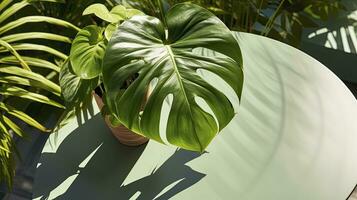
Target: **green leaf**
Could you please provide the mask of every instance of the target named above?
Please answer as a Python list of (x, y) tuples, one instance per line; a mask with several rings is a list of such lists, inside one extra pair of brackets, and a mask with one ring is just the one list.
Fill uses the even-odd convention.
[(58, 96), (60, 96), (60, 91), (58, 91), (58, 88), (53, 88), (52, 86), (48, 86), (41, 81), (37, 80), (30, 79), (16, 76), (5, 76), (1, 75), (0, 78), (0, 83), (11, 84), (15, 84), (20, 85), (29, 86), (46, 90)]
[(66, 0), (26, 0), (31, 3), (38, 2), (49, 2), (58, 3), (62, 3), (62, 4), (66, 3)]
[(29, 125), (34, 127), (44, 132), (49, 132), (49, 130), (43, 126), (38, 122), (28, 115), (27, 114), (12, 107), (3, 103), (4, 102), (0, 102), (0, 109), (1, 109), (5, 111), (9, 114), (23, 121)]
[(27, 32), (25, 33), (19, 33), (6, 36), (2, 37), (1, 39), (9, 43), (17, 42), (22, 40), (37, 39), (43, 39), (57, 41), (66, 43), (70, 43), (72, 42), (70, 38), (63, 36), (55, 34), (50, 33), (38, 32)]
[[(20, 44), (15, 44), (11, 45), (14, 50), (19, 51), (41, 51), (49, 53), (62, 59), (67, 59), (67, 55), (51, 47), (43, 45), (28, 43), (18, 43)], [(0, 53), (10, 51), (7, 49), (1, 49), (0, 47)]]
[(88, 15), (93, 14), (99, 18), (103, 20), (111, 23), (115, 23), (119, 21), (118, 20), (110, 14), (110, 13), (106, 6), (102, 4), (98, 3), (88, 6), (85, 10), (84, 9), (83, 15)]
[[(0, 105), (0, 183), (6, 183), (10, 192), (12, 189), (14, 176), (16, 167), (15, 156), (18, 152), (15, 144), (13, 140), (13, 133), (23, 138), (24, 132), (20, 127), (5, 115), (11, 115), (43, 131), (48, 131), (45, 127), (29, 116), (19, 110), (23, 110), (29, 105), (28, 100), (34, 101), (59, 107), (63, 106), (45, 96), (33, 92), (42, 89), (52, 92), (53, 94), (60, 95), (60, 87), (39, 74), (32, 72), (30, 67), (38, 67), (45, 68), (50, 70), (48, 77), (58, 74), (59, 70), (58, 66), (48, 61), (37, 58), (22, 55), (22, 50), (35, 51), (44, 51), (64, 59), (67, 59), (66, 55), (59, 51), (49, 47), (47, 43), (41, 43), (45, 45), (33, 44), (18, 44), (23, 40), (37, 40), (33, 43), (42, 42), (41, 40), (49, 40), (67, 43), (71, 43), (71, 39), (67, 37), (55, 34), (40, 32), (24, 32), (24, 30), (33, 27), (33, 24), (23, 30), (20, 26), (30, 23), (41, 23), (43, 22), (76, 30), (80, 30), (79, 28), (65, 21), (55, 18), (40, 16), (25, 16), (31, 13), (37, 12), (36, 8), (24, 9), (25, 7), (37, 2), (53, 2), (64, 3), (64, 0), (0, 0), (0, 92), (0, 96), (18, 108), (13, 108), (7, 105), (1, 100)], [(42, 52), (35, 52), (40, 56), (44, 58), (49, 57)], [(14, 85), (28, 86), (26, 90)], [(56, 45), (56, 49), (63, 49), (62, 45)], [(8, 66), (23, 66), (24, 70), (18, 67), (9, 67)], [(45, 24), (34, 24), (41, 28)], [(51, 10), (52, 15), (55, 10)], [(45, 70), (46, 74), (49, 70)], [(9, 129), (13, 130), (10, 133)], [(38, 69), (42, 72), (44, 70)]]
[(62, 95), (66, 103), (67, 108), (70, 109), (76, 106), (86, 99), (96, 87), (98, 84), (98, 78), (93, 79), (89, 80), (82, 79), (79, 77), (70, 72), (70, 62), (66, 61), (63, 65), (61, 69), (59, 79), (60, 85), (62, 89)]
[(10, 129), (14, 131), (17, 135), (21, 137), (25, 137), (26, 135), (22, 129), (8, 118), (7, 117), (3, 115), (2, 118), (3, 116), (3, 120)]
[(13, 0), (9, 0), (5, 1), (2, 1), (0, 4), (0, 11), (1, 11), (6, 7), (11, 4)]
[(110, 10), (110, 14), (114, 17), (116, 17), (117, 22), (123, 20), (127, 19), (126, 18), (126, 9), (125, 7), (121, 5), (116, 5), (118, 6), (113, 7), (111, 11)]
[(24, 78), (33, 80), (42, 85), (41, 88), (46, 88), (56, 94), (60, 94), (61, 90), (61, 89), (58, 85), (47, 79), (41, 75), (18, 67), (9, 66), (7, 67), (1, 66), (0, 69), (0, 73), (9, 74), (23, 77)]
[[(0, 23), (1, 23), (10, 17), (18, 12), (18, 11), (34, 2), (51, 2), (64, 3), (64, 1), (62, 0), (23, 0), (20, 2), (16, 3), (12, 5), (3, 12), (1, 13), (0, 18)], [(12, 2), (12, 0), (4, 0), (0, 5), (0, 11)]]
[(31, 71), (31, 70), (27, 64), (23, 59), (18, 53), (16, 49), (11, 45), (5, 41), (1, 39), (0, 40), (0, 46), (4, 47), (5, 51), (9, 51), (10, 53), (14, 55), (24, 69)]
[(220, 8), (212, 6), (207, 7), (208, 10), (216, 14), (216, 15), (221, 14), (228, 14), (228, 12)]
[(98, 3), (88, 6), (83, 13), (83, 15), (88, 15), (93, 14), (99, 18), (110, 23), (117, 23), (123, 20), (129, 19), (131, 17), (135, 15), (142, 14), (144, 14), (142, 12), (136, 9), (128, 9), (121, 5), (118, 5), (113, 8), (109, 13), (109, 11), (105, 5)]
[(73, 42), (71, 49), (70, 56), (70, 60), (72, 67), (74, 73), (83, 79), (91, 79), (97, 77), (101, 73), (102, 65), (102, 60), (104, 56), (106, 46), (103, 35), (103, 29), (99, 27), (94, 25), (90, 25), (79, 31), (76, 37)]
[(27, 6), (28, 4), (29, 6), (29, 2), (27, 1), (23, 1), (16, 3), (12, 5), (7, 9), (3, 12), (1, 13), (0, 18), (0, 23), (1, 23), (10, 17), (21, 9)]
[(35, 23), (44, 22), (55, 25), (73, 29), (79, 31), (80, 29), (74, 25), (70, 23), (63, 20), (58, 19), (50, 17), (42, 16), (26, 16), (28, 17), (23, 17), (16, 20), (8, 23), (3, 26), (0, 26), (0, 34), (2, 34), (9, 31), (14, 29), (22, 25), (29, 23)]
[(8, 153), (10, 153), (10, 150), (6, 149), (8, 148), (2, 147), (4, 146), (0, 144), (0, 150), (4, 151)]
[[(173, 98), (166, 129), (166, 135), (168, 142), (186, 149), (198, 151), (203, 151), (219, 131), (228, 124), (235, 114), (234, 108), (228, 98), (212, 84), (208, 82), (198, 74), (197, 70), (209, 71), (224, 80), (234, 91), (237, 97), (240, 97), (243, 83), (242, 58), (239, 46), (229, 29), (212, 13), (196, 5), (185, 3), (178, 4), (168, 11), (166, 16), (167, 28), (159, 19), (148, 16), (135, 16), (123, 23), (114, 34), (108, 45), (103, 63), (103, 80), (106, 91), (106, 100), (109, 111), (120, 118), (121, 123), (135, 132), (160, 142), (162, 142), (159, 132), (160, 116), (164, 100), (171, 94)], [(120, 90), (126, 80), (136, 74), (139, 75), (121, 96)], [(211, 110), (213, 115), (203, 109), (196, 101), (197, 97), (203, 98)], [(156, 77), (158, 81), (147, 101), (144, 105), (149, 85)], [(215, 53), (210, 56), (206, 56), (193, 50), (198, 48), (207, 49)]]
[(126, 9), (126, 14), (125, 19), (128, 19), (136, 15), (144, 15), (144, 13), (139, 10), (135, 9)]
[(111, 38), (112, 36), (112, 35), (116, 30), (118, 28), (117, 24), (109, 24), (106, 28), (104, 34), (108, 42)]
[[(41, 59), (32, 57), (22, 56), (23, 61), (24, 61), (30, 66), (44, 68), (53, 70), (59, 73), (60, 69), (57, 65), (46, 60)], [(7, 56), (3, 57), (0, 57), (0, 63), (3, 64), (13, 65), (14, 64), (19, 64), (19, 61), (16, 57), (12, 56)]]
[(27, 91), (27, 90), (14, 86), (4, 86), (0, 87), (0, 94), (3, 95), (14, 96), (26, 99), (32, 100), (37, 102), (46, 104), (54, 106), (60, 108), (65, 108), (59, 103), (54, 101), (43, 95)]
[(10, 134), (9, 133), (7, 129), (3, 123), (2, 119), (3, 115), (1, 115), (0, 122), (0, 152), (1, 154), (1, 151), (5, 151), (7, 153), (11, 153), (8, 142)]
[(125, 8), (125, 7), (121, 5), (118, 5), (114, 7), (110, 12), (112, 15), (112, 16), (116, 17), (118, 23), (118, 21), (119, 21), (128, 19), (136, 15), (144, 15), (144, 13), (139, 10), (135, 9)]

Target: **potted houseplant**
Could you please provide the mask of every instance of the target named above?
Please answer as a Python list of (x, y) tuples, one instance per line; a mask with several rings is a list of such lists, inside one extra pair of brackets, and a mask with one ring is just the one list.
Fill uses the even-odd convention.
[[(166, 98), (171, 100), (165, 135), (167, 141), (172, 144), (185, 149), (202, 152), (216, 135), (221, 130), (228, 124), (235, 114), (234, 108), (226, 95), (217, 89), (214, 85), (203, 78), (197, 71), (203, 70), (214, 74), (226, 82), (233, 90), (236, 96), (241, 97), (243, 81), (242, 58), (239, 46), (229, 29), (213, 14), (205, 9), (193, 4), (187, 3), (178, 4), (166, 10), (162, 6), (161, 1), (157, 1), (160, 9), (160, 17), (148, 16), (137, 10), (126, 8), (120, 5), (116, 6), (109, 11), (104, 5), (100, 4), (91, 5), (84, 11), (84, 15), (94, 15), (104, 21), (83, 28), (77, 35), (72, 44), (69, 60), (64, 63), (60, 75), (60, 83), (62, 90), (62, 94), (67, 103), (67, 109), (71, 109), (83, 103), (85, 97), (92, 95), (92, 91), (96, 91), (102, 97), (104, 104), (102, 112), (105, 116), (110, 127), (125, 127), (135, 134), (161, 142), (164, 140), (160, 135), (160, 118), (162, 106)], [(209, 110), (198, 103), (197, 98), (203, 99)], [(101, 100), (97, 97), (97, 102), (101, 105)], [(138, 144), (147, 141), (143, 138)]]

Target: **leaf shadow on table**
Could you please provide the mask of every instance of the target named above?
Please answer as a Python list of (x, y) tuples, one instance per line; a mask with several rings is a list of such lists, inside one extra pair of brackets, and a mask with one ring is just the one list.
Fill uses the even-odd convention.
[[(135, 147), (128, 147), (121, 144), (113, 137), (104, 123), (100, 115), (97, 115), (91, 119), (68, 135), (60, 145), (55, 153), (43, 153), (40, 161), (41, 165), (37, 169), (36, 187), (34, 191), (34, 198), (41, 199), (83, 199), (129, 199), (135, 195), (139, 199), (167, 199), (188, 188), (201, 180), (206, 175), (194, 170), (185, 164), (190, 161), (199, 157), (202, 154), (183, 150), (178, 150), (161, 165), (156, 168), (148, 175), (126, 185), (122, 185), (124, 181), (145, 149), (146, 145)], [(166, 191), (163, 190), (171, 185), (175, 185)]]

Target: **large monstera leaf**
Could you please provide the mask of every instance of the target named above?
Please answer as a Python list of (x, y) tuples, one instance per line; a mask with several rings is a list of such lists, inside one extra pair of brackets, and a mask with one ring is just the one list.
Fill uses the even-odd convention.
[[(114, 116), (118, 116), (121, 123), (135, 132), (160, 142), (164, 142), (160, 135), (160, 116), (164, 100), (169, 96), (173, 96), (166, 128), (166, 138), (169, 143), (187, 149), (197, 151), (203, 151), (218, 132), (226, 126), (233, 117), (235, 112), (232, 105), (227, 96), (217, 89), (212, 82), (208, 82), (199, 74), (198, 70), (208, 71), (220, 77), (233, 89), (236, 95), (240, 98), (243, 83), (242, 60), (239, 46), (229, 30), (220, 20), (207, 10), (192, 4), (185, 3), (176, 5), (166, 14), (164, 22), (156, 18), (148, 16), (135, 16), (122, 24), (114, 34), (108, 44), (103, 63), (103, 79), (107, 94), (106, 102), (110, 111)], [(124, 94), (120, 94), (120, 89), (128, 78), (138, 76), (135, 80), (127, 89)], [(148, 99), (145, 98), (150, 84), (155, 79), (157, 83)], [(211, 110), (204, 109), (197, 102), (197, 96), (205, 101)], [(213, 52), (211, 57), (198, 53), (197, 49), (203, 49)]]

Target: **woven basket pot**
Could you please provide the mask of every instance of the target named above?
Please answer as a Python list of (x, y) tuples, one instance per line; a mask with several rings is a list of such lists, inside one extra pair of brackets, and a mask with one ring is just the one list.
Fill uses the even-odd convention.
[[(149, 139), (133, 132), (127, 128), (125, 126), (121, 125), (117, 127), (113, 127), (109, 121), (108, 116), (106, 116), (105, 119), (105, 121), (112, 133), (119, 141), (121, 143), (128, 146), (138, 146), (148, 142)], [(104, 104), (102, 98), (93, 92), (93, 95), (97, 104), (100, 110), (102, 108)]]

